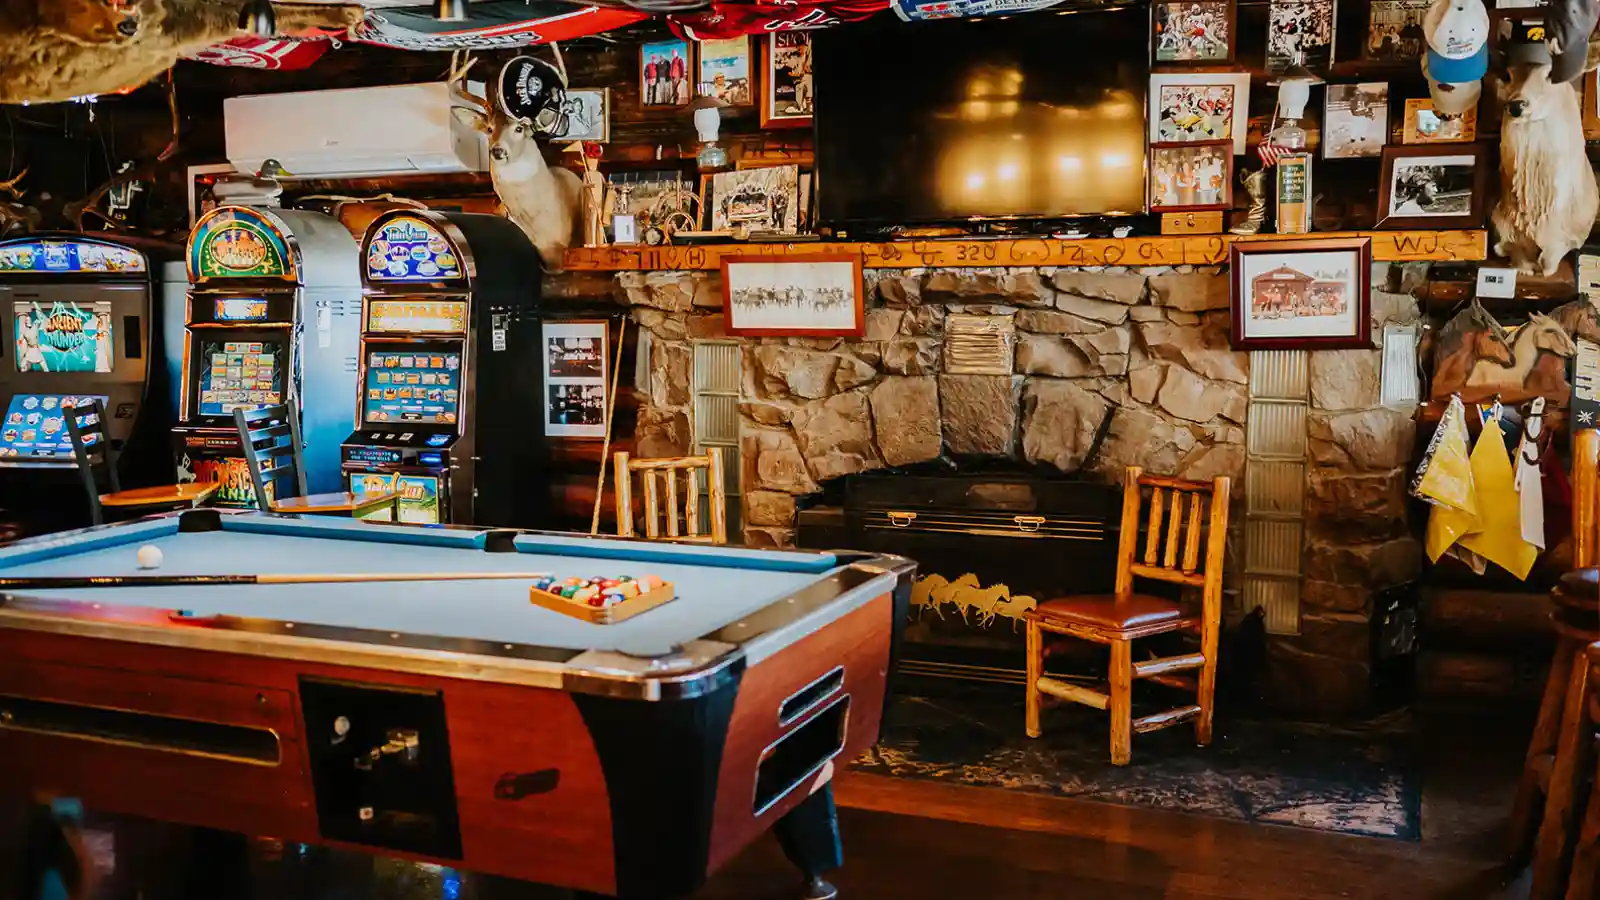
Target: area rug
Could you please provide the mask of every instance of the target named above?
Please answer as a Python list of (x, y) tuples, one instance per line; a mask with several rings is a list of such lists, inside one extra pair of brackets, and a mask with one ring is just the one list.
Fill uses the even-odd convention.
[(1132, 764), (1121, 768), (1110, 764), (1108, 723), (1104, 712), (1062, 704), (1046, 710), (1043, 736), (1029, 740), (1023, 733), (1024, 713), (1021, 693), (985, 689), (939, 696), (899, 695), (892, 701), (879, 744), (852, 765), (867, 773), (1061, 796), (1367, 836), (1413, 841), (1420, 839), (1421, 783), (1416, 736), (1393, 721), (1342, 729), (1279, 721), (1218, 718), (1211, 747), (1195, 747), (1192, 728), (1184, 725), (1134, 737)]

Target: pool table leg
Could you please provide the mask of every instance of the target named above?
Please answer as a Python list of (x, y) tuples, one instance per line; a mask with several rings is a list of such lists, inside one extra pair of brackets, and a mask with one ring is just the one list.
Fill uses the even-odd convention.
[(800, 869), (804, 880), (803, 900), (832, 900), (838, 896), (838, 890), (823, 877), (825, 873), (842, 866), (842, 846), (831, 782), (815, 791), (774, 825), (774, 832), (786, 857)]

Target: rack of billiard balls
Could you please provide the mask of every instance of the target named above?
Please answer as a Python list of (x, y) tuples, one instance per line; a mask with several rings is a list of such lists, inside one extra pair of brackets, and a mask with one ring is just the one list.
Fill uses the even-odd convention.
[(530, 601), (551, 610), (598, 624), (614, 624), (675, 599), (674, 585), (655, 575), (645, 575), (637, 578), (625, 575), (614, 577), (570, 577), (563, 579), (548, 577), (537, 579), (530, 588)]

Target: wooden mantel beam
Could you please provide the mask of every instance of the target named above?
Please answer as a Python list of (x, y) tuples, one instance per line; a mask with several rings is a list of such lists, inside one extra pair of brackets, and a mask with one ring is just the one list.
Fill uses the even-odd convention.
[(1231, 235), (1163, 236), (1074, 240), (1043, 237), (990, 240), (937, 239), (873, 243), (844, 242), (730, 243), (653, 247), (638, 245), (569, 249), (565, 269), (588, 271), (716, 270), (724, 256), (779, 256), (822, 253), (861, 254), (866, 268), (954, 268), (1056, 266), (1158, 266), (1227, 264), (1230, 244), (1238, 240), (1251, 242), (1357, 236), (1371, 237), (1374, 261), (1480, 261), (1487, 257), (1487, 233), (1482, 230), (1448, 231), (1370, 231), (1240, 237)]

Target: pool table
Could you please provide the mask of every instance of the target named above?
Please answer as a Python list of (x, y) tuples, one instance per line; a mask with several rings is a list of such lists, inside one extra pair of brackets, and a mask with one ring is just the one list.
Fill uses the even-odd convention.
[[(614, 625), (593, 624), (529, 603), (527, 582), (451, 580), (344, 584), (104, 587), (13, 592), (0, 600), (0, 789), (15, 798), (76, 797), (92, 808), (216, 830), (361, 850), (625, 898), (681, 897), (770, 827), (801, 871), (806, 896), (833, 896), (823, 874), (842, 862), (830, 781), (834, 769), (875, 742), (915, 566), (900, 557), (650, 542), (539, 532), (196, 510), (23, 541), (0, 549), (0, 576), (542, 571), (561, 576), (659, 575), (676, 586), (676, 600)], [(155, 573), (136, 570), (137, 549), (160, 547), (165, 560)]]

